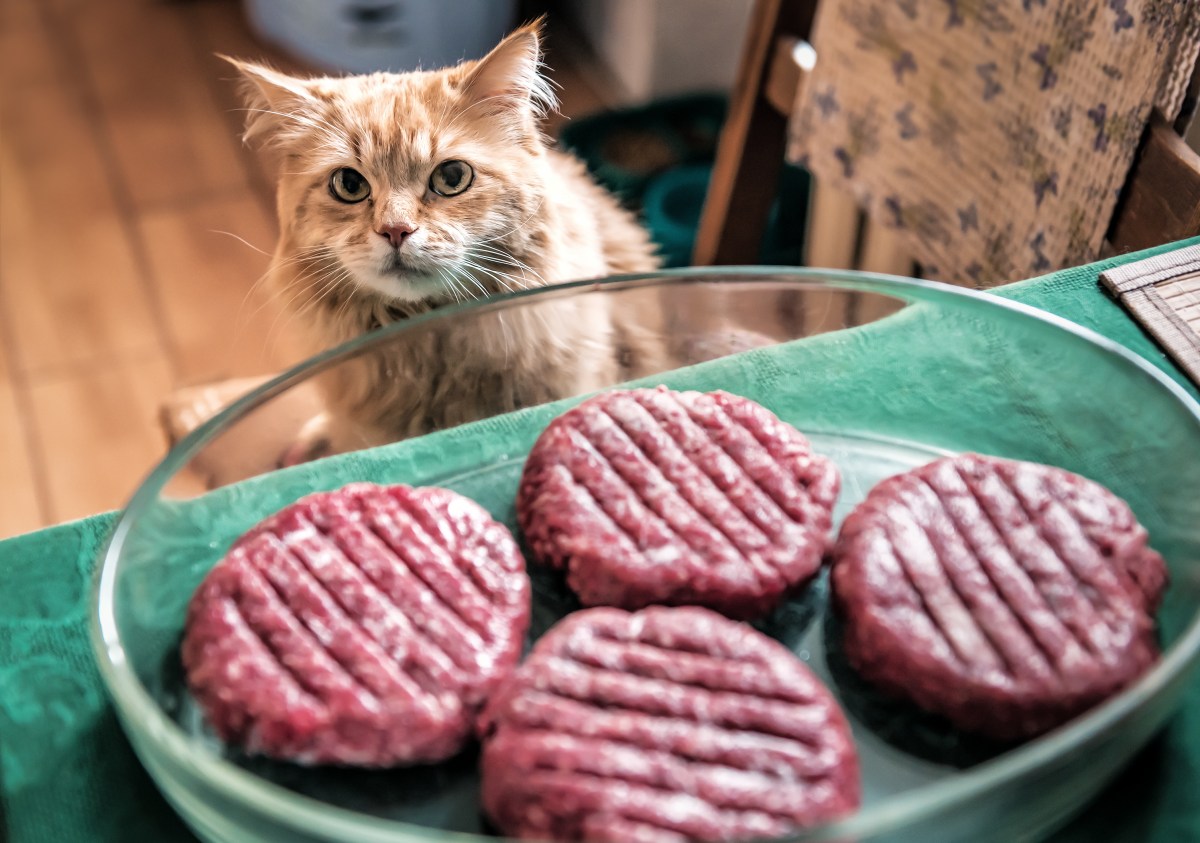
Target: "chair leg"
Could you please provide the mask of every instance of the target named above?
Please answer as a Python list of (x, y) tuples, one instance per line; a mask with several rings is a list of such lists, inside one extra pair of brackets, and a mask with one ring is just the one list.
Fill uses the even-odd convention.
[(814, 179), (809, 206), (807, 230), (805, 238), (805, 265), (815, 267), (833, 269), (856, 269), (861, 215), (857, 203), (849, 193), (818, 181)]
[(749, 23), (736, 85), (720, 143), (693, 254), (694, 265), (756, 263), (769, 210), (776, 192), (786, 144), (786, 118), (773, 107), (765, 94), (768, 72), (778, 37), (785, 34), (804, 39), (810, 30), (817, 0), (757, 0)]
[[(906, 243), (896, 231), (868, 218), (864, 222), (861, 252), (858, 267), (862, 271), (909, 277), (915, 275), (915, 265)], [(901, 309), (905, 305), (901, 301), (867, 293), (853, 295), (852, 302), (852, 315), (848, 323), (854, 325), (868, 324)]]
[[(851, 195), (814, 179), (812, 183), (805, 236), (804, 264), (811, 267), (834, 269), (850, 269), (855, 267), (861, 216), (858, 206)], [(781, 320), (798, 337), (843, 327), (847, 297), (842, 294), (814, 290), (798, 294), (784, 294), (780, 301)]]
[(909, 277), (913, 275), (914, 263), (905, 241), (896, 231), (868, 218), (864, 223), (861, 252), (857, 267), (863, 271)]

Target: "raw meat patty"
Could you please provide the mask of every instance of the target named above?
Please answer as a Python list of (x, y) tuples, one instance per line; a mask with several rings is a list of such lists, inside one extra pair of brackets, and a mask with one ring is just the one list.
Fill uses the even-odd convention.
[(475, 503), (449, 490), (360, 483), (303, 498), (263, 521), (239, 539), (205, 579), (190, 603), (181, 653), (189, 685), (219, 737), (250, 752), (302, 763), (385, 766), (445, 759), (462, 748), (485, 697), (519, 660), (530, 612), (530, 587), (523, 560), (509, 532)]
[(517, 510), (522, 532), (537, 560), (567, 571), (567, 582), (585, 605), (612, 605), (634, 610), (650, 604), (703, 605), (739, 619), (766, 614), (817, 573), (830, 540), (831, 512), (840, 487), (837, 471), (829, 460), (813, 454), (805, 437), (757, 403), (722, 392), (675, 392), (662, 388), (607, 392), (587, 401), (552, 421), (530, 451), (518, 493)]
[(1054, 467), (969, 454), (937, 461), (879, 483), (846, 519), (833, 553), (832, 580), (835, 601), (844, 618), (846, 658), (869, 682), (945, 717), (961, 729), (1004, 741), (1032, 737), (1065, 722), (1129, 685), (1159, 657), (1153, 616), (1167, 581), (1163, 559), (1147, 546), (1147, 535), (1124, 502), (1093, 481)]
[(664, 841), (740, 839), (779, 835), (847, 815), (860, 803), (858, 763), (848, 724), (833, 698), (801, 661), (777, 642), (748, 627), (701, 608), (652, 607), (635, 613), (609, 608), (584, 610), (568, 616), (540, 639), (529, 657), (496, 692), (480, 719), (485, 744), (481, 762), (483, 810), (505, 834), (515, 837), (567, 841)]

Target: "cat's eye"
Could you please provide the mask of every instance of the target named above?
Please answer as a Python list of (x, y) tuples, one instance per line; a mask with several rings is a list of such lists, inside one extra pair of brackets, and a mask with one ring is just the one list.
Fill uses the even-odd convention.
[(371, 191), (370, 184), (362, 174), (352, 168), (344, 167), (336, 170), (331, 174), (329, 185), (330, 193), (338, 200), (347, 203), (357, 203), (363, 201), (369, 196)]
[(462, 193), (472, 184), (474, 172), (471, 166), (462, 160), (449, 160), (438, 165), (430, 176), (429, 185), (433, 192), (442, 196), (454, 196)]

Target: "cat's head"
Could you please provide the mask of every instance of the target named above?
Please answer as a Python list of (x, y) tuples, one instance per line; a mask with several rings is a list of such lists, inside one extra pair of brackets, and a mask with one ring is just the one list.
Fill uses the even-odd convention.
[(278, 208), (281, 236), (275, 264), (297, 284), (307, 284), (314, 292), (328, 284), (355, 285), (397, 303), (457, 297), (473, 267), (490, 264), (491, 275), (474, 270), (476, 278), (493, 278), (501, 289), (521, 281), (510, 255), (521, 250), (524, 225), (540, 208), (544, 146), (536, 121), (555, 101), (549, 84), (540, 73), (539, 24), (514, 31), (483, 59), (436, 71), (307, 79), (295, 78), (256, 64), (233, 61), (243, 75), (248, 111), (246, 139), (275, 147), (280, 154)]

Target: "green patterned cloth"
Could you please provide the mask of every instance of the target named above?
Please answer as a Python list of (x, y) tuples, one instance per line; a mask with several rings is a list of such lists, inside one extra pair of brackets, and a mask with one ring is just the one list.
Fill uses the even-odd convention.
[[(123, 736), (98, 675), (88, 640), (88, 616), (92, 569), (113, 516), (105, 514), (0, 542), (0, 809), (11, 843), (55, 843), (195, 840), (156, 790)], [(1082, 841), (1177, 843), (1200, 840), (1200, 682), (1195, 681), (1180, 715), (1084, 816), (1054, 838), (1059, 843)], [(1197, 395), (1156, 346), (1097, 285), (1098, 274), (1110, 266), (1153, 254), (1149, 252), (1077, 268), (1003, 288), (997, 294), (1057, 313), (1109, 337), (1153, 362)], [(534, 435), (552, 409), (542, 408), (391, 446), (388, 458), (404, 467), (438, 458), (464, 465), (494, 452), (495, 442), (520, 445)], [(695, 388), (728, 383), (732, 371), (745, 378), (748, 359), (761, 374), (759, 386), (781, 382), (787, 372), (768, 349), (730, 363), (719, 361), (690, 369), (677, 385)], [(271, 491), (284, 497), (362, 477), (360, 464), (348, 457), (278, 475)], [(322, 471), (318, 482), (308, 471)]]

